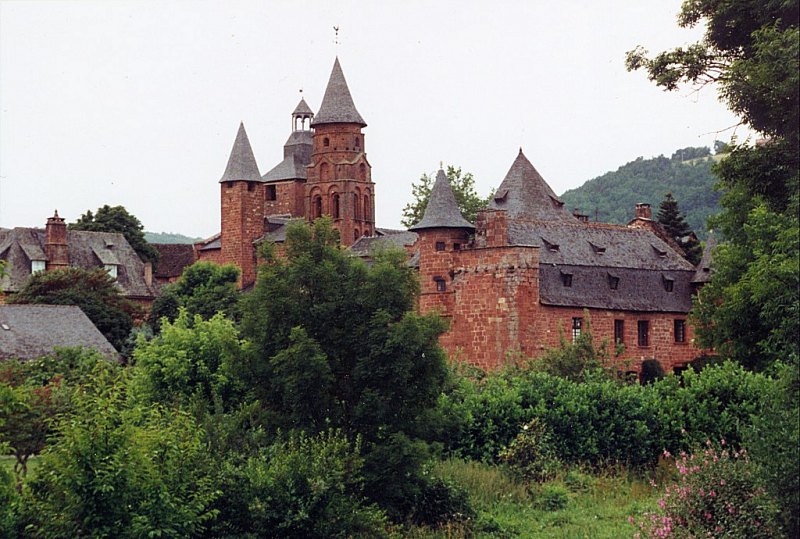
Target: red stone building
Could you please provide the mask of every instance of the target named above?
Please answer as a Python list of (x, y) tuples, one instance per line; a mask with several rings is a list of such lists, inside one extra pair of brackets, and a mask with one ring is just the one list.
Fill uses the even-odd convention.
[(266, 240), (282, 242), (286, 223), (293, 218), (311, 220), (323, 216), (330, 216), (339, 232), (343, 245), (349, 246), (360, 237), (375, 235), (374, 202), (375, 189), (371, 177), (371, 167), (366, 157), (363, 128), (367, 126), (354, 104), (337, 57), (319, 111), (315, 116), (303, 98), (292, 114), (292, 132), (284, 147), (284, 159), (266, 174), (260, 174), (244, 125), (240, 125), (226, 169), (220, 181), (221, 197), (221, 233), (196, 245), (198, 259), (221, 263), (236, 263), (242, 270), (241, 285), (244, 289), (253, 284), (256, 276), (256, 250), (259, 243)]
[(687, 320), (694, 288), (709, 275), (686, 262), (680, 249), (653, 220), (648, 204), (638, 204), (634, 219), (626, 226), (588, 222), (588, 217), (570, 213), (520, 150), (519, 154), (488, 207), (480, 213), (475, 226), (462, 218), (443, 172), (439, 172), (423, 219), (407, 232), (375, 227), (375, 190), (362, 131), (366, 124), (356, 109), (337, 58), (319, 112), (315, 115), (303, 99), (292, 113), (292, 131), (284, 147), (283, 160), (266, 174), (260, 174), (244, 126), (240, 125), (221, 183), (221, 233), (195, 245), (198, 259), (238, 265), (242, 271), (241, 287), (250, 287), (256, 278), (256, 247), (263, 241), (283, 242), (288, 221), (331, 216), (343, 242), (354, 254), (368, 259), (375, 249), (390, 245), (407, 250), (411, 264), (419, 269), (422, 291), (419, 307), (422, 312), (437, 310), (450, 321), (450, 329), (440, 340), (451, 355), (491, 370), (511, 358), (534, 357), (559, 344), (561, 336), (574, 339), (590, 325), (595, 339), (625, 351), (614, 359), (620, 371), (639, 371), (642, 360), (656, 358), (668, 370), (681, 367), (701, 353), (693, 344), (694, 332)]

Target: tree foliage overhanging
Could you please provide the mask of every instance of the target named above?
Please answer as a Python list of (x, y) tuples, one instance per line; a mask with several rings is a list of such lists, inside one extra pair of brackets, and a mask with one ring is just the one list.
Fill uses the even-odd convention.
[[(475, 190), (475, 180), (471, 172), (462, 173), (461, 167), (448, 166), (446, 170), (446, 176), (449, 182), (462, 215), (468, 222), (475, 223), (478, 211), (486, 207), (490, 198), (481, 198)], [(422, 174), (418, 183), (412, 183), (412, 194), (413, 200), (404, 207), (401, 222), (405, 227), (410, 227), (422, 220), (435, 180), (435, 175)]]
[(121, 233), (143, 261), (155, 264), (158, 262), (159, 254), (155, 247), (148, 243), (145, 238), (142, 224), (138, 218), (128, 212), (125, 207), (121, 206), (110, 207), (108, 204), (100, 208), (94, 214), (89, 210), (74, 223), (69, 223), (69, 228), (75, 230), (82, 230), (98, 232), (112, 232)]

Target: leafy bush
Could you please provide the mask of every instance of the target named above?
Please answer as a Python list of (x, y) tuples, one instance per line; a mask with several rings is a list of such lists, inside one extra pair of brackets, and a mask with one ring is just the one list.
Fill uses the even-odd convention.
[(470, 504), (468, 496), (465, 490), (454, 483), (441, 478), (431, 478), (423, 488), (412, 519), (418, 524), (431, 525), (439, 525), (445, 523), (462, 523), (468, 525), (475, 519), (476, 515)]
[(374, 506), (363, 502), (360, 472), (362, 464), (359, 443), (352, 444), (338, 431), (325, 431), (313, 437), (297, 431), (240, 464), (231, 458), (223, 468), (221, 487), (231, 495), (216, 502), (221, 514), (211, 536), (302, 538), (380, 537), (385, 535), (386, 515)]
[(566, 508), (569, 502), (569, 492), (563, 486), (551, 484), (543, 487), (538, 496), (537, 501), (537, 506), (548, 511), (558, 511)]
[(188, 415), (180, 411), (164, 409), (158, 406), (128, 408), (124, 396), (125, 381), (98, 370), (96, 378), (73, 394), (73, 412), (57, 418), (55, 440), (40, 457), (37, 476), (28, 482), (29, 489), (24, 490), (23, 517), (32, 536), (45, 538), (76, 537), (141, 537), (145, 536), (184, 537), (198, 534), (214, 515), (209, 504), (219, 495), (209, 477), (210, 460), (202, 440), (203, 433)]
[(666, 374), (660, 362), (655, 359), (647, 359), (642, 362), (640, 379), (642, 384), (648, 384), (664, 378)]
[(17, 511), (18, 497), (13, 476), (4, 466), (0, 464), (0, 537), (9, 539), (13, 539), (17, 537)]
[(523, 426), (521, 431), (506, 448), (499, 453), (499, 460), (508, 465), (511, 470), (525, 482), (542, 482), (552, 478), (559, 471), (561, 464), (556, 456), (551, 440), (551, 436), (546, 427), (539, 419), (534, 418)]
[(674, 462), (681, 479), (668, 485), (658, 504), (661, 510), (656, 513), (646, 513), (640, 517), (638, 524), (642, 536), (655, 538), (684, 537), (732, 537), (765, 538), (778, 537), (780, 533), (776, 520), (777, 508), (760, 483), (745, 451), (714, 448), (709, 440), (704, 451), (690, 454), (682, 453)]

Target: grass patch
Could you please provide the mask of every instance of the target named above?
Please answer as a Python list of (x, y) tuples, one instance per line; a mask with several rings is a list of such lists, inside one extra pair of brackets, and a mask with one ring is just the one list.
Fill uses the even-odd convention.
[(468, 492), (471, 501), (479, 516), (471, 532), (462, 525), (445, 526), (439, 529), (414, 528), (405, 536), (420, 539), (482, 537), (510, 538), (515, 537), (546, 538), (573, 538), (612, 539), (631, 536), (638, 530), (628, 522), (628, 516), (636, 515), (655, 506), (659, 491), (649, 485), (647, 481), (619, 469), (612, 469), (604, 473), (584, 473), (574, 470), (563, 473), (554, 480), (529, 486), (519, 482), (498, 467), (469, 461), (450, 460), (439, 463), (433, 472), (461, 486)]

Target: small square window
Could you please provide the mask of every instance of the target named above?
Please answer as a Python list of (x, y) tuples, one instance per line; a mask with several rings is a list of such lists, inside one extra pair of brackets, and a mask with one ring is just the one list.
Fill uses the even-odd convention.
[(446, 246), (445, 242), (436, 242), (435, 247), (436, 251), (444, 251)]
[(645, 320), (639, 320), (638, 323), (638, 346), (645, 347), (649, 346), (649, 321)]
[(610, 289), (615, 290), (617, 290), (619, 286), (619, 281), (620, 281), (619, 277), (609, 275), (608, 278), (608, 282)]
[(682, 343), (686, 342), (686, 321), (683, 319), (674, 319), (674, 339), (676, 343)]
[(561, 277), (563, 286), (566, 287), (571, 287), (572, 285), (572, 274), (565, 273), (561, 273)]
[(433, 278), (436, 285), (436, 291), (439, 292), (445, 292), (446, 290), (446, 282), (444, 278), (438, 276)]

